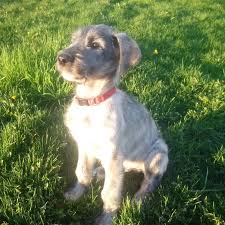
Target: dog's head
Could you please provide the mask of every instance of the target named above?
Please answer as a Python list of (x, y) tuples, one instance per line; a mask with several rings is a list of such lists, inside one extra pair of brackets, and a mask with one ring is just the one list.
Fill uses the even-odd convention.
[(140, 49), (134, 40), (129, 37), (124, 33), (115, 33), (110, 26), (103, 25), (91, 25), (77, 30), (72, 36), (71, 44), (66, 48), (58, 52), (56, 68), (66, 80), (74, 82), (81, 83), (88, 79), (100, 79), (104, 78), (113, 79), (118, 82), (121, 76), (132, 66), (139, 62), (141, 55)]

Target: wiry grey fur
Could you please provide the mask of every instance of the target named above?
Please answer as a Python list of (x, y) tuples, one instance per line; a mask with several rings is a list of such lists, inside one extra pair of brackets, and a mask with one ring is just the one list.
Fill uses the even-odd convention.
[[(69, 191), (64, 194), (66, 198), (72, 200), (78, 199), (85, 191), (90, 184), (94, 174), (94, 169), (97, 161), (99, 161), (104, 169), (105, 177), (104, 186), (101, 194), (104, 205), (104, 209), (102, 215), (97, 219), (96, 224), (107, 225), (112, 223), (112, 217), (116, 215), (121, 202), (121, 195), (123, 184), (124, 172), (132, 170), (141, 171), (144, 173), (144, 179), (140, 188), (133, 198), (136, 200), (140, 200), (155, 189), (159, 183), (161, 178), (166, 170), (168, 162), (168, 149), (158, 130), (154, 121), (145, 107), (122, 91), (118, 89), (115, 94), (103, 102), (97, 105), (87, 106), (82, 106), (78, 104), (75, 97), (65, 113), (65, 123), (78, 146), (78, 161), (76, 170), (77, 182), (75, 186)], [(139, 62), (141, 55), (140, 49), (134, 40), (129, 37), (124, 33), (116, 33), (109, 26), (103, 25), (94, 25), (79, 29), (73, 35), (70, 46), (58, 53), (57, 69), (64, 78), (68, 80), (76, 83), (76, 96), (86, 99), (98, 96), (107, 91), (117, 84), (121, 76), (132, 66)]]

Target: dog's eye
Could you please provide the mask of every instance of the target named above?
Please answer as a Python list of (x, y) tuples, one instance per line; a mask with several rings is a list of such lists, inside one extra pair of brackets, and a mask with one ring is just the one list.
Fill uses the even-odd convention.
[(88, 46), (89, 47), (93, 49), (101, 49), (101, 48), (100, 44), (96, 42), (91, 42), (93, 43), (89, 43)]

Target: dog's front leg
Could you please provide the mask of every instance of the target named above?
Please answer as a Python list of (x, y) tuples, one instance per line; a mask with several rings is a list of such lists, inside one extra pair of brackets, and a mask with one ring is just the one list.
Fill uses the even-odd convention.
[(112, 220), (119, 208), (120, 207), (123, 183), (124, 173), (123, 165), (121, 160), (117, 158), (113, 158), (109, 160), (105, 160), (108, 162), (104, 162), (103, 166), (105, 170), (105, 178), (103, 190), (102, 189), (101, 195), (103, 202), (104, 206), (103, 207), (103, 212), (97, 220), (95, 224), (102, 225), (110, 225), (112, 224)]
[(65, 194), (64, 195), (67, 200), (72, 200), (74, 201), (81, 197), (85, 192), (90, 184), (93, 176), (93, 170), (95, 163), (95, 158), (92, 157), (87, 155), (85, 152), (81, 151), (79, 151), (78, 156), (78, 161), (75, 173), (77, 177), (77, 181), (76, 183), (69, 191), (65, 192)]

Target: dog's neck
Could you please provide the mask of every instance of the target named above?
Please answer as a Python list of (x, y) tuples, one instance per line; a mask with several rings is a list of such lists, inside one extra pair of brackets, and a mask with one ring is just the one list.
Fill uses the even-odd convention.
[(83, 83), (79, 83), (76, 85), (76, 89), (75, 92), (77, 97), (85, 99), (88, 99), (96, 97), (105, 93), (109, 90), (115, 86), (113, 80), (105, 79), (100, 79), (98, 80), (87, 80), (87, 81)]

